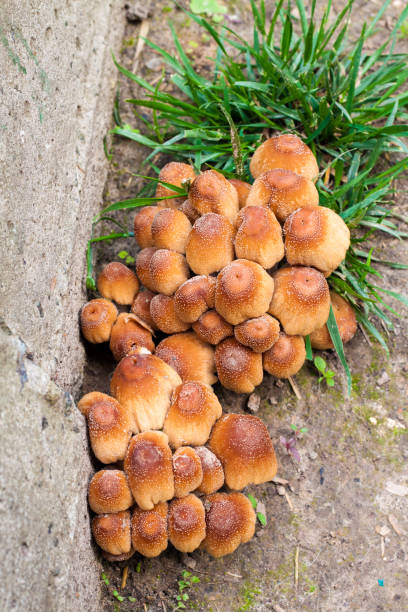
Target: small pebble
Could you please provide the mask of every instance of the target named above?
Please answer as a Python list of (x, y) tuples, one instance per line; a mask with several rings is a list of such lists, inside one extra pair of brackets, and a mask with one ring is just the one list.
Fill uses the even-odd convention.
[(190, 568), (191, 569), (195, 569), (196, 565), (197, 565), (197, 561), (191, 557), (187, 554), (182, 554), (182, 556), (181, 556), (183, 564)]
[(249, 397), (247, 405), (248, 409), (253, 413), (254, 413), (258, 412), (260, 405), (261, 398), (260, 397), (257, 393), (252, 393)]
[(145, 62), (145, 66), (149, 69), (155, 71), (157, 71), (161, 69), (163, 64), (161, 58), (151, 58), (151, 59)]
[(278, 495), (283, 496), (285, 495), (285, 489), (284, 487), (279, 485), (279, 486), (276, 487), (276, 492), (277, 490)]
[(379, 386), (381, 386), (389, 382), (390, 378), (385, 369), (377, 380), (376, 384)]
[(371, 422), (374, 425), (378, 424), (377, 423), (377, 419), (374, 417), (369, 417), (370, 424)]
[(395, 495), (402, 496), (408, 495), (408, 487), (404, 485), (399, 485), (390, 481), (386, 482), (386, 487), (387, 491)]
[(260, 513), (264, 515), (266, 519), (266, 508), (264, 503), (260, 501), (258, 501), (256, 508), (256, 513)]
[(309, 457), (313, 462), (318, 456), (318, 455), (315, 451), (311, 450), (309, 451), (308, 452)]

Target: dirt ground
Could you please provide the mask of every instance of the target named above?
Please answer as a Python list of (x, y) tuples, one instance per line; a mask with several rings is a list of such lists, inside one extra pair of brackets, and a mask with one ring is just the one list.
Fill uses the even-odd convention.
[[(395, 319), (395, 333), (390, 334), (391, 358), (374, 344), (370, 344), (360, 330), (345, 350), (353, 375), (352, 398), (346, 398), (345, 382), (339, 362), (330, 352), (322, 354), (336, 374), (334, 389), (318, 383), (314, 369), (306, 365), (295, 379), (302, 399), (298, 400), (287, 382), (278, 382), (267, 374), (257, 391), (262, 399), (258, 415), (264, 420), (274, 441), (279, 461), (278, 477), (289, 481), (284, 486), (271, 483), (247, 489), (266, 506), (267, 525), (257, 524), (256, 537), (231, 555), (217, 561), (200, 551), (185, 556), (170, 548), (157, 559), (148, 560), (135, 555), (130, 561), (114, 565), (103, 561), (105, 574), (110, 584), (105, 588), (104, 610), (172, 610), (176, 608), (183, 572), (187, 571), (201, 580), (184, 590), (190, 597), (185, 603), (187, 609), (215, 611), (274, 610), (278, 612), (322, 611), (401, 612), (408, 609), (408, 469), (407, 412), (408, 344), (406, 319)], [(170, 16), (191, 55), (205, 71), (212, 48), (181, 11), (162, 12), (171, 2), (155, 1), (147, 37), (171, 50), (171, 38), (166, 22)], [(113, 158), (106, 188), (106, 202), (133, 197), (141, 183), (129, 172), (139, 172), (146, 152), (137, 144), (117, 139), (112, 145)], [(134, 68), (152, 83), (160, 76), (161, 62), (146, 46), (135, 60), (140, 24), (128, 23), (120, 60), (127, 68)], [(109, 353), (88, 349), (89, 359), (82, 392), (93, 390), (107, 391), (114, 363)], [(408, 262), (408, 244), (384, 236), (378, 244), (379, 252), (386, 253), (387, 259)], [(300, 463), (294, 461), (279, 442), (280, 436), (290, 436), (292, 423), (308, 429), (299, 441)], [(226, 412), (247, 412), (247, 397), (235, 394), (216, 386), (216, 390)], [(237, 28), (244, 33), (248, 27), (247, 2), (225, 2)], [(110, 260), (123, 248), (134, 254), (136, 244), (129, 242), (102, 247), (98, 253), (98, 267)], [(407, 286), (407, 274), (400, 271), (384, 269), (383, 287), (402, 289)], [(373, 13), (379, 2), (360, 2), (355, 11), (355, 29)], [(380, 25), (380, 30), (389, 28), (402, 3), (395, 0)], [(136, 88), (119, 78), (121, 101), (136, 94)], [(127, 105), (121, 103), (122, 119), (137, 125)], [(397, 200), (398, 209), (407, 211), (408, 195), (401, 193)], [(126, 588), (120, 588), (123, 569), (128, 568)], [(119, 602), (113, 593), (116, 588), (125, 601)], [(400, 190), (408, 189), (408, 181), (399, 185)], [(200, 46), (189, 45), (189, 40), (198, 40)], [(127, 220), (130, 228), (133, 216), (131, 212)], [(406, 41), (400, 41), (401, 48), (407, 48)], [(337, 13), (342, 3), (335, 2)]]

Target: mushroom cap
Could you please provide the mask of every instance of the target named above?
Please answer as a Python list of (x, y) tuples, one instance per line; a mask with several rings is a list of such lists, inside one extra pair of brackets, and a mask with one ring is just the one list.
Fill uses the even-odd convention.
[(129, 552), (118, 555), (113, 555), (102, 550), (102, 554), (103, 558), (110, 562), (120, 562), (128, 560), (135, 554), (135, 550), (131, 545), (131, 548)]
[(245, 321), (234, 327), (234, 334), (237, 341), (257, 353), (263, 353), (272, 347), (279, 338), (280, 327), (279, 322), (268, 314), (261, 315), (262, 316)]
[(156, 348), (156, 355), (166, 362), (170, 366), (179, 374), (183, 382), (190, 381), (198, 381), (210, 385), (214, 384), (217, 380), (215, 373), (214, 350), (212, 346), (201, 341), (194, 332), (183, 332), (185, 333), (175, 334), (162, 340)]
[(255, 179), (260, 175), (272, 169), (286, 169), (291, 170), (297, 174), (312, 180), (317, 179), (319, 171), (316, 159), (311, 150), (299, 137), (293, 134), (281, 134), (270, 138), (261, 144), (255, 151), (250, 162), (250, 170), (252, 175)]
[(219, 214), (225, 216), (233, 224), (239, 209), (238, 194), (234, 186), (221, 174), (214, 170), (207, 170), (196, 177), (192, 183), (189, 193), (189, 199), (193, 207), (202, 215), (210, 212)]
[(189, 381), (182, 384), (175, 389), (170, 406), (164, 424), (163, 431), (168, 435), (169, 443), (172, 447), (177, 448), (183, 445), (191, 445), (195, 446), (205, 444), (209, 437), (211, 429), (215, 422), (222, 415), (222, 408), (217, 397), (210, 386), (197, 381)]
[(196, 550), (204, 539), (206, 534), (206, 524), (204, 504), (196, 495), (190, 494), (180, 499), (175, 499), (170, 502), (168, 522), (169, 530), (169, 537), (170, 541), (175, 548), (180, 551), (186, 553)]
[(290, 336), (283, 332), (281, 332), (277, 341), (272, 347), (263, 354), (263, 367), (268, 373), (278, 378), (288, 378), (295, 375), (302, 367), (306, 358), (306, 354), (304, 338), (298, 335), (294, 335)]
[(146, 431), (133, 437), (130, 442), (124, 461), (124, 469), (134, 498), (139, 507), (144, 510), (152, 510), (155, 504), (169, 500), (174, 496), (174, 482), (172, 464), (172, 456), (168, 441), (167, 435), (160, 431)]
[(175, 497), (180, 498), (184, 497), (199, 487), (203, 478), (203, 472), (200, 458), (194, 449), (188, 446), (184, 446), (177, 449), (173, 455), (174, 493)]
[(245, 206), (239, 213), (236, 220), (237, 231), (234, 242), (235, 251), (237, 258), (241, 258), (253, 261), (267, 269), (272, 267), (284, 257), (284, 247), (282, 237), (282, 231), (281, 227), (272, 211), (262, 206)]
[(185, 331), (190, 328), (190, 324), (183, 321), (177, 316), (175, 308), (175, 298), (161, 294), (157, 294), (152, 299), (150, 303), (150, 313), (156, 328), (167, 334), (171, 334)]
[(162, 209), (157, 206), (146, 206), (139, 211), (135, 216), (134, 221), (134, 233), (135, 239), (141, 250), (142, 249), (154, 246), (151, 229), (153, 220), (158, 212)]
[(200, 217), (200, 213), (192, 206), (191, 202), (188, 199), (183, 202), (184, 203), (180, 206), (180, 210), (186, 215), (189, 220), (191, 224), (194, 224), (196, 220)]
[(155, 346), (152, 338), (152, 334), (147, 325), (142, 322), (137, 316), (131, 313), (121, 313), (113, 326), (110, 339), (110, 349), (115, 359), (118, 361), (130, 353), (133, 348), (137, 346), (141, 346), (153, 353)]
[(166, 249), (157, 249), (151, 258), (149, 268), (153, 290), (159, 293), (170, 296), (189, 278), (189, 269), (184, 255), (177, 252)]
[(311, 267), (294, 266), (279, 269), (273, 276), (275, 283), (275, 288), (268, 312), (278, 319), (287, 334), (306, 336), (326, 323), (329, 315), (330, 307), (330, 297), (328, 284), (322, 273)]
[(350, 232), (346, 224), (338, 214), (326, 207), (311, 207), (307, 206), (294, 211), (287, 219), (284, 226), (285, 238), (286, 259), (290, 265), (300, 264), (317, 268), (327, 277), (335, 270), (344, 258), (350, 245)]
[(108, 341), (111, 333), (112, 327), (118, 316), (118, 311), (115, 305), (110, 301), (103, 298), (94, 299), (85, 304), (82, 308), (80, 316), (80, 324), (82, 333), (86, 340), (92, 343), (100, 343)]
[(226, 388), (239, 393), (251, 393), (257, 385), (261, 383), (263, 378), (262, 357), (260, 353), (256, 353), (250, 349), (242, 345), (234, 338), (229, 337), (217, 345), (215, 353), (215, 361), (217, 373), (221, 384)]
[(94, 391), (86, 394), (81, 398), (77, 404), (77, 407), (84, 416), (88, 418), (89, 411), (93, 404), (97, 403), (97, 402), (106, 400), (109, 401), (114, 399), (110, 396), (104, 393), (96, 391)]
[(203, 341), (213, 345), (217, 345), (225, 338), (233, 335), (234, 331), (233, 326), (226, 322), (216, 310), (209, 310), (202, 314), (192, 327), (197, 336)]
[(156, 292), (155, 288), (155, 284), (153, 282), (150, 271), (150, 263), (153, 256), (157, 250), (155, 247), (148, 247), (143, 249), (137, 254), (135, 264), (136, 271), (137, 275), (141, 282), (144, 287), (151, 291)]
[(192, 226), (186, 215), (178, 209), (170, 208), (162, 208), (155, 216), (151, 225), (151, 233), (153, 240), (153, 246), (162, 249), (170, 249), (179, 253), (185, 254), (186, 245)]
[(99, 292), (104, 298), (111, 299), (122, 305), (131, 305), (139, 289), (139, 282), (134, 272), (120, 262), (111, 262), (104, 267), (97, 280), (97, 287)]
[(214, 557), (220, 557), (231, 553), (235, 551), (241, 543), (248, 542), (253, 536), (255, 532), (255, 525), (256, 519), (255, 512), (249, 500), (245, 495), (236, 492), (231, 494), (223, 493), (216, 493), (205, 498), (206, 516), (206, 536), (201, 547), (207, 552)]
[(157, 556), (167, 548), (168, 544), (168, 506), (167, 502), (160, 502), (149, 510), (145, 510), (135, 507), (132, 515), (131, 524), (131, 534), (132, 544), (135, 550), (146, 557), (152, 558)]
[(197, 321), (202, 314), (210, 308), (214, 308), (215, 288), (215, 278), (208, 276), (201, 275), (195, 276), (189, 279), (178, 288), (174, 295), (175, 301), (175, 309), (178, 317), (183, 321), (190, 323)]
[(161, 429), (168, 409), (173, 391), (182, 381), (177, 372), (160, 358), (147, 352), (146, 349), (140, 349), (139, 353), (129, 355), (121, 360), (114, 371), (111, 383), (111, 393), (132, 415), (140, 430)]
[[(357, 330), (357, 322), (354, 310), (346, 300), (334, 291), (330, 291), (331, 304), (342, 341), (345, 343), (352, 339)], [(324, 326), (312, 332), (310, 335), (311, 346), (316, 349), (323, 350), (334, 348), (326, 323)]]
[(131, 307), (131, 313), (135, 314), (138, 317), (154, 330), (157, 329), (152, 318), (150, 314), (150, 303), (152, 299), (156, 294), (148, 289), (141, 289), (136, 296), (134, 301)]
[(260, 175), (253, 184), (247, 199), (247, 206), (257, 205), (269, 208), (276, 216), (282, 224), (293, 211), (302, 206), (312, 206), (317, 207), (319, 204), (319, 194), (313, 182), (309, 179), (289, 170), (281, 169), (277, 168)]
[(274, 283), (272, 277), (257, 263), (243, 259), (237, 259), (221, 270), (217, 277), (215, 295), (215, 309), (229, 324), (236, 325), (248, 319), (260, 316), (268, 310), (274, 289)]
[(244, 207), (246, 203), (249, 192), (251, 188), (251, 184), (238, 179), (229, 179), (229, 182), (233, 185), (237, 192), (238, 196), (238, 201), (240, 209)]
[(88, 498), (90, 509), (97, 514), (114, 513), (126, 510), (133, 505), (133, 498), (124, 472), (120, 470), (105, 469), (97, 472), (91, 479), (88, 489)]
[(220, 461), (213, 452), (203, 445), (195, 448), (196, 452), (200, 458), (202, 467), (203, 477), (202, 481), (197, 491), (208, 495), (214, 493), (222, 487), (224, 483), (224, 472)]
[(233, 226), (227, 218), (221, 214), (211, 213), (205, 213), (194, 224), (188, 239), (186, 249), (186, 258), (189, 266), (195, 274), (206, 275), (216, 272), (220, 270), (234, 259), (234, 248), (233, 243), (235, 231)]
[(130, 516), (129, 511), (123, 511), (115, 513), (98, 515), (93, 518), (91, 526), (93, 535), (96, 542), (101, 549), (113, 555), (121, 555), (131, 552)]
[(260, 484), (271, 480), (275, 477), (277, 470), (277, 461), (271, 438), (265, 425), (258, 417), (246, 414), (227, 414), (217, 421), (213, 429), (208, 446), (220, 460), (223, 466), (225, 475), (225, 482), (230, 489), (240, 490), (249, 484)]
[[(179, 187), (183, 187), (183, 182), (194, 179), (196, 175), (192, 166), (181, 162), (168, 162), (161, 170), (158, 178), (163, 181)], [(156, 189), (156, 197), (163, 198), (170, 196), (176, 195), (176, 192), (165, 186), (158, 183)], [(185, 196), (181, 196), (176, 198), (166, 199), (161, 202), (161, 205), (166, 207), (177, 208), (181, 205), (185, 198)]]

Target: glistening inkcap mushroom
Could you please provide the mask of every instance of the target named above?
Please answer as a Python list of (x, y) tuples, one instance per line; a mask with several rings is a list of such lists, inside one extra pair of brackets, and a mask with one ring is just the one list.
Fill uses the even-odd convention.
[(220, 489), (224, 484), (224, 472), (220, 461), (213, 452), (203, 445), (195, 448), (196, 452), (200, 458), (202, 467), (203, 477), (202, 481), (196, 491), (208, 495), (214, 493)]
[(217, 373), (221, 384), (226, 388), (239, 393), (251, 393), (257, 385), (261, 383), (263, 378), (262, 357), (260, 353), (256, 353), (250, 349), (242, 345), (234, 338), (227, 338), (217, 345), (215, 353), (215, 361)]
[(183, 321), (190, 323), (197, 321), (202, 314), (210, 308), (214, 308), (215, 288), (215, 279), (209, 276), (202, 275), (196, 276), (189, 279), (178, 288), (174, 295), (175, 305), (175, 311), (178, 317)]
[(167, 334), (172, 334), (182, 332), (187, 330), (190, 328), (190, 324), (183, 321), (177, 316), (175, 305), (175, 300), (174, 296), (168, 296), (161, 294), (157, 294), (152, 299), (150, 303), (150, 314), (156, 328)]
[(194, 332), (184, 332), (167, 337), (159, 343), (156, 349), (156, 356), (163, 360), (177, 372), (181, 378), (183, 382), (190, 381), (198, 381), (212, 386), (217, 380), (215, 373), (214, 350), (212, 346), (201, 341)]
[(224, 216), (233, 224), (239, 209), (238, 196), (237, 189), (221, 174), (215, 170), (207, 170), (196, 177), (192, 183), (189, 193), (189, 200), (194, 208), (201, 214), (210, 213), (216, 213)]
[(205, 510), (202, 502), (195, 494), (190, 494), (180, 499), (175, 499), (170, 502), (168, 522), (169, 528), (169, 540), (176, 549), (184, 553), (192, 552), (197, 549), (206, 536), (206, 527)]
[(156, 206), (146, 206), (139, 211), (135, 216), (134, 223), (134, 233), (135, 239), (141, 250), (142, 249), (154, 246), (151, 229), (153, 221), (160, 208)]
[(238, 197), (239, 209), (243, 208), (246, 204), (247, 198), (252, 185), (239, 179), (235, 179), (233, 178), (228, 181), (233, 185), (237, 192)]
[(252, 175), (255, 179), (262, 174), (273, 169), (287, 169), (307, 178), (313, 180), (317, 179), (319, 171), (316, 159), (311, 150), (299, 137), (293, 134), (281, 134), (270, 138), (261, 144), (255, 151), (250, 162), (250, 170)]
[(131, 551), (130, 515), (127, 510), (118, 513), (104, 514), (95, 516), (92, 521), (92, 531), (95, 541), (101, 549), (114, 556), (125, 554)]
[(86, 340), (92, 343), (101, 343), (109, 340), (112, 328), (118, 316), (118, 311), (115, 305), (109, 300), (102, 298), (98, 298), (90, 301), (83, 306), (80, 316), (80, 324), (82, 333)]
[(150, 304), (152, 299), (156, 294), (148, 289), (141, 289), (136, 296), (133, 303), (131, 307), (131, 313), (136, 315), (140, 319), (146, 323), (150, 327), (154, 330), (156, 329), (154, 322), (150, 314)]
[(226, 217), (220, 214), (210, 213), (206, 213), (197, 220), (194, 224), (188, 239), (186, 249), (186, 258), (189, 266), (195, 274), (202, 275), (208, 275), (220, 270), (234, 259), (234, 248), (233, 243), (235, 232), (234, 227)]
[(149, 287), (156, 292), (171, 296), (178, 288), (182, 284), (189, 278), (189, 271), (185, 257), (178, 252), (166, 249), (157, 249), (150, 258), (149, 269), (151, 286)]
[(266, 269), (271, 268), (284, 257), (284, 247), (282, 237), (282, 229), (275, 216), (269, 209), (261, 206), (245, 206), (239, 213), (236, 220), (236, 224), (237, 232), (234, 241), (234, 247), (237, 258), (245, 259), (253, 261), (259, 264)]
[(152, 353), (155, 347), (152, 337), (152, 329), (134, 314), (130, 313), (121, 313), (113, 326), (110, 339), (110, 349), (115, 359), (118, 361), (130, 353), (135, 346), (144, 347)]
[(155, 247), (147, 247), (138, 252), (136, 257), (135, 266), (137, 275), (140, 281), (145, 288), (151, 291), (156, 293), (155, 286), (152, 279), (150, 271), (150, 263), (153, 256), (157, 250)]
[(234, 327), (234, 334), (237, 341), (247, 347), (258, 353), (263, 353), (272, 347), (279, 338), (280, 327), (279, 322), (268, 314), (265, 314), (259, 317), (250, 319)]
[(175, 497), (180, 498), (184, 497), (199, 487), (203, 478), (203, 472), (200, 458), (194, 449), (188, 446), (184, 446), (178, 448), (173, 455), (174, 492)]
[(200, 316), (198, 320), (191, 326), (199, 339), (210, 344), (215, 345), (219, 344), (225, 338), (233, 335), (234, 329), (232, 325), (225, 321), (216, 310), (208, 310)]
[(265, 371), (278, 378), (288, 378), (295, 375), (300, 370), (304, 363), (306, 358), (306, 354), (304, 338), (298, 335), (288, 335), (284, 332), (280, 332), (277, 342), (268, 350), (263, 355), (263, 366)]
[(163, 208), (154, 217), (151, 227), (151, 233), (154, 246), (160, 249), (170, 249), (184, 255), (188, 238), (190, 234), (192, 226), (186, 215), (178, 209), (168, 208)]
[(168, 506), (167, 502), (160, 502), (149, 510), (144, 510), (135, 506), (132, 514), (131, 523), (131, 535), (132, 545), (135, 550), (144, 556), (150, 558), (156, 557), (168, 547)]
[(139, 289), (139, 282), (134, 272), (120, 262), (111, 262), (104, 267), (97, 280), (97, 287), (100, 294), (105, 298), (110, 299), (121, 305), (131, 305)]
[[(334, 291), (330, 291), (330, 299), (337, 325), (343, 344), (351, 340), (357, 331), (357, 322), (355, 312), (349, 303), (342, 297)], [(310, 334), (311, 347), (321, 350), (333, 349), (334, 347), (331, 337), (326, 324), (324, 326), (316, 330)]]
[[(193, 168), (191, 165), (180, 162), (169, 162), (160, 170), (159, 179), (165, 182), (181, 188), (185, 187), (187, 191), (187, 183), (191, 181), (195, 178), (195, 173)], [(158, 205), (166, 207), (177, 208), (181, 205), (184, 200), (184, 196), (179, 196), (180, 197), (169, 198), (159, 201)], [(167, 196), (177, 196), (177, 192), (166, 186), (159, 183), (157, 183), (156, 192), (156, 197), (160, 198), (164, 198)]]
[(97, 514), (113, 513), (127, 510), (133, 505), (134, 501), (124, 472), (120, 470), (110, 469), (105, 469), (97, 472), (91, 480), (88, 489), (88, 499), (90, 508)]

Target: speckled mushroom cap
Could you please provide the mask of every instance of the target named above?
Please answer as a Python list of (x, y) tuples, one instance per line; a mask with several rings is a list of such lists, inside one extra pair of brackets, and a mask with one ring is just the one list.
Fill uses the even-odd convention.
[(192, 183), (189, 193), (189, 199), (193, 207), (202, 215), (210, 212), (219, 214), (224, 216), (233, 224), (239, 209), (238, 194), (234, 186), (221, 174), (214, 170), (207, 170), (196, 177)]
[(162, 340), (156, 348), (156, 355), (162, 359), (178, 373), (183, 382), (190, 381), (198, 381), (212, 386), (217, 380), (215, 373), (214, 350), (212, 346), (201, 341), (194, 332), (183, 332), (185, 333), (176, 334), (169, 336)]
[(279, 337), (280, 326), (278, 320), (267, 314), (262, 315), (262, 316), (245, 321), (234, 327), (234, 334), (237, 341), (243, 345), (251, 348), (254, 352), (263, 353), (272, 347)]
[(167, 249), (158, 249), (153, 254), (150, 260), (149, 268), (151, 281), (151, 289), (158, 293), (170, 296), (189, 278), (189, 271), (185, 257), (181, 254)]
[[(192, 166), (181, 162), (168, 162), (161, 170), (158, 178), (163, 181), (179, 187), (184, 187), (183, 182), (194, 179), (196, 175)], [(156, 197), (163, 198), (167, 196), (171, 196), (178, 195), (172, 189), (158, 183), (156, 189)], [(185, 197), (181, 196), (181, 197), (166, 199), (160, 202), (159, 205), (174, 208), (178, 208), (184, 201)]]
[(110, 349), (115, 359), (118, 361), (130, 353), (133, 348), (137, 346), (146, 347), (150, 352), (154, 352), (155, 346), (152, 337), (152, 330), (140, 319), (135, 315), (131, 313), (121, 313), (112, 328), (110, 340)]
[(131, 313), (135, 314), (138, 317), (154, 330), (157, 329), (152, 318), (150, 314), (150, 304), (152, 299), (156, 294), (148, 289), (141, 289), (136, 296), (134, 301), (131, 307)]
[(106, 464), (115, 462), (124, 458), (129, 440), (132, 432), (137, 432), (138, 428), (130, 412), (115, 399), (103, 393), (96, 392), (92, 392), (85, 395), (78, 404), (78, 408), (87, 418), (89, 435), (91, 447), (95, 455), (101, 462)]
[[(334, 291), (330, 291), (330, 298), (334, 314), (342, 341), (345, 343), (352, 339), (357, 330), (357, 322), (354, 310), (346, 300)], [(334, 348), (326, 323), (324, 326), (316, 330), (310, 334), (311, 345), (312, 347), (320, 350), (332, 349)]]
[(191, 202), (188, 199), (183, 202), (184, 203), (180, 206), (180, 210), (186, 215), (189, 220), (191, 224), (194, 224), (196, 220), (200, 217), (200, 213), (192, 206)]
[(309, 147), (297, 136), (293, 134), (282, 134), (268, 139), (257, 148), (252, 157), (250, 163), (250, 170), (252, 175), (255, 179), (260, 175), (275, 168), (291, 170), (297, 174), (312, 180), (317, 179), (319, 171), (316, 159)]
[(163, 431), (168, 435), (169, 443), (172, 447), (177, 448), (183, 445), (191, 445), (195, 446), (205, 444), (209, 437), (211, 429), (215, 422), (222, 415), (222, 407), (212, 389), (209, 385), (196, 381), (188, 381), (179, 386), (175, 389), (167, 415), (164, 424)]
[(267, 429), (262, 420), (255, 416), (244, 414), (227, 414), (217, 421), (213, 429), (208, 446), (220, 460), (224, 469), (226, 485), (231, 489), (240, 490), (249, 484), (260, 484), (271, 480), (275, 477), (277, 470), (277, 460), (271, 439)]
[(290, 170), (280, 169), (274, 169), (259, 176), (252, 185), (250, 192), (248, 196), (246, 205), (251, 206), (255, 205), (268, 207), (282, 224), (293, 211), (302, 206), (312, 206), (317, 207), (319, 203), (319, 197), (318, 192), (313, 182), (309, 179)]
[(215, 278), (209, 276), (202, 275), (196, 276), (189, 279), (178, 288), (174, 295), (175, 301), (175, 311), (180, 319), (188, 323), (192, 323), (198, 320), (201, 315), (209, 308), (214, 308), (215, 288)]
[(290, 335), (299, 335), (306, 336), (326, 323), (329, 315), (330, 305), (330, 296), (327, 282), (322, 273), (311, 267), (292, 266), (282, 268), (273, 275), (275, 286), (273, 297), (268, 312), (274, 316), (280, 321), (285, 332)]
[(350, 232), (347, 226), (338, 214), (326, 207), (303, 207), (293, 212), (287, 219), (284, 226), (286, 257), (289, 264), (293, 265), (298, 264), (316, 267), (327, 277), (335, 270), (344, 258), (350, 245)]
[(186, 249), (186, 258), (189, 266), (195, 274), (206, 275), (216, 272), (220, 270), (234, 259), (234, 250), (233, 243), (235, 231), (233, 226), (226, 217), (220, 214), (210, 213), (205, 213), (194, 224), (188, 239)]
[(247, 199), (249, 192), (251, 188), (251, 184), (250, 184), (239, 179), (233, 179), (228, 180), (233, 185), (237, 192), (238, 196), (239, 209), (243, 208), (246, 204)]
[(97, 288), (102, 297), (113, 300), (119, 304), (124, 305), (131, 305), (135, 296), (139, 289), (139, 282), (134, 272), (120, 262), (111, 262), (104, 267), (97, 280)]
[(237, 258), (241, 258), (253, 261), (259, 264), (264, 268), (271, 268), (284, 257), (284, 247), (282, 237), (282, 229), (275, 216), (271, 210), (262, 206), (245, 206), (239, 213), (236, 220), (237, 232), (234, 241), (234, 247)]
[(201, 546), (204, 550), (214, 557), (220, 557), (231, 553), (235, 551), (241, 543), (247, 542), (254, 536), (256, 518), (254, 510), (248, 498), (240, 493), (216, 493), (205, 498), (206, 518), (206, 536)]
[(88, 491), (88, 499), (90, 508), (97, 514), (114, 513), (126, 510), (134, 503), (132, 495), (124, 472), (120, 470), (106, 469), (97, 472), (92, 478), (89, 484)]
[(121, 360), (115, 370), (111, 382), (111, 393), (132, 415), (140, 430), (161, 429), (168, 409), (173, 391), (182, 381), (175, 370), (158, 357), (149, 353), (144, 349), (140, 349), (138, 353), (130, 355)]
[(200, 458), (203, 472), (203, 478), (201, 483), (197, 490), (199, 492), (208, 495), (216, 492), (224, 485), (224, 472), (220, 461), (213, 452), (204, 446), (194, 448)]
[(188, 238), (191, 231), (192, 225), (186, 215), (180, 210), (172, 208), (163, 208), (154, 217), (151, 227), (151, 232), (154, 246), (160, 249), (170, 249), (184, 255)]
[(233, 326), (227, 322), (223, 318), (216, 310), (209, 310), (201, 315), (197, 321), (192, 326), (195, 333), (201, 340), (210, 344), (215, 345), (219, 344), (225, 338), (233, 335), (234, 331)]
[(215, 295), (215, 309), (229, 324), (236, 325), (248, 319), (260, 316), (268, 310), (274, 289), (274, 283), (272, 277), (257, 263), (243, 259), (237, 259), (221, 270), (217, 277)]
[(188, 446), (184, 446), (178, 448), (173, 455), (173, 468), (175, 497), (180, 498), (184, 497), (199, 487), (203, 478), (203, 472), (200, 458), (194, 449)]
[(183, 321), (177, 316), (175, 308), (175, 300), (173, 296), (168, 296), (161, 294), (157, 294), (152, 299), (150, 303), (150, 314), (156, 328), (167, 334), (172, 334), (185, 331), (190, 328), (190, 324)]
[(134, 221), (134, 237), (141, 250), (142, 249), (155, 246), (152, 236), (151, 228), (153, 220), (156, 214), (162, 209), (156, 206), (146, 206), (139, 211), (135, 216)]
[(131, 523), (131, 534), (132, 544), (135, 550), (144, 556), (149, 558), (156, 557), (168, 547), (168, 506), (167, 502), (160, 502), (149, 510), (145, 510), (135, 507), (132, 514)]
[(202, 502), (197, 496), (190, 494), (180, 499), (175, 499), (170, 502), (168, 522), (169, 528), (169, 537), (170, 541), (175, 548), (180, 551), (186, 553), (196, 550), (204, 539), (206, 534), (206, 529), (205, 510)]
[(82, 333), (86, 340), (92, 343), (101, 343), (109, 340), (113, 324), (116, 320), (118, 315), (118, 311), (115, 305), (110, 301), (103, 298), (94, 299), (85, 304), (82, 308), (80, 316), (80, 324)]
[(155, 292), (155, 286), (152, 279), (150, 271), (150, 263), (154, 253), (158, 250), (154, 247), (148, 247), (143, 249), (137, 254), (135, 264), (136, 272), (139, 279), (143, 286), (149, 290)]
[(131, 552), (130, 517), (130, 513), (126, 511), (115, 513), (98, 515), (93, 518), (91, 526), (93, 535), (96, 542), (101, 549), (112, 555), (121, 555)]
[(294, 335), (290, 336), (281, 331), (277, 342), (268, 350), (263, 355), (263, 364), (264, 370), (278, 378), (288, 378), (295, 375), (302, 367), (306, 358), (305, 342), (303, 336)]
[(172, 464), (172, 456), (168, 441), (167, 435), (160, 431), (146, 431), (133, 437), (130, 441), (124, 462), (124, 470), (127, 476), (130, 488), (134, 498), (139, 507), (144, 510), (151, 510), (155, 504), (172, 499), (174, 495), (174, 482)]
[(217, 345), (215, 353), (215, 361), (217, 373), (221, 384), (226, 388), (239, 393), (251, 393), (257, 385), (261, 383), (263, 378), (262, 357), (260, 353), (256, 353), (250, 349), (242, 345), (234, 338), (229, 337)]

